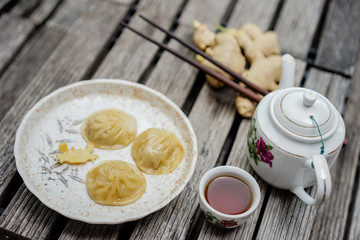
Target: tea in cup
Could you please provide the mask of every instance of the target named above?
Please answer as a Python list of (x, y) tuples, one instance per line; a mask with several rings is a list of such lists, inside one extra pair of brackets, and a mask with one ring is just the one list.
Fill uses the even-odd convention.
[(229, 166), (221, 166), (212, 169), (205, 173), (200, 182), (199, 189), (200, 207), (207, 220), (216, 226), (223, 228), (233, 228), (239, 226), (245, 222), (259, 205), (260, 199), (260, 189), (255, 179), (248, 173), (240, 168)]

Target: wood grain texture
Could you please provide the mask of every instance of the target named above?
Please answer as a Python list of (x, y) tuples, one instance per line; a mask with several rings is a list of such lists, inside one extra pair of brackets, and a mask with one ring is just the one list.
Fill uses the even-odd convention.
[[(107, 78), (124, 79), (135, 82), (139, 80), (140, 77), (149, 66), (157, 51), (158, 47), (133, 33), (129, 30), (125, 29), (95, 74), (93, 78)], [(178, 10), (183, 1), (182, 0), (170, 1), (141, 1), (137, 7), (138, 10), (131, 20), (130, 25), (150, 37), (160, 42), (164, 40), (165, 35), (139, 18), (139, 15), (142, 14), (147, 17), (160, 24), (165, 28), (169, 29)]]
[(327, 14), (325, 25), (319, 46), (318, 53), (316, 57), (316, 63), (348, 74), (353, 75), (357, 58), (357, 53), (359, 49), (360, 35), (360, 26), (359, 22), (360, 16), (360, 1), (356, 0), (335, 0), (330, 2), (330, 8)]
[[(289, 191), (281, 190), (273, 188), (270, 195), (257, 236), (257, 239), (309, 239), (312, 225), (317, 222), (315, 219), (317, 208), (306, 204)], [(317, 70), (311, 70), (306, 82), (305, 87), (316, 91), (324, 95), (335, 104), (338, 104), (334, 106), (341, 111), (342, 104), (345, 100), (347, 90), (333, 95), (333, 93), (340, 88), (346, 89), (350, 86), (347, 80), (335, 75)], [(315, 188), (307, 189), (313, 197), (315, 193)], [(337, 177), (332, 174), (333, 183)], [(335, 195), (334, 188), (332, 195)], [(337, 100), (339, 97), (342, 100)]]
[(61, 2), (63, 0), (45, 0), (41, 2), (41, 3), (35, 10), (31, 15), (30, 18), (35, 24), (35, 25), (39, 25), (43, 23), (51, 14), (57, 7)]
[(69, 0), (64, 0), (59, 7), (55, 13), (49, 20), (46, 24), (51, 26), (55, 25), (56, 27), (61, 28), (67, 31), (80, 16), (83, 13), (93, 4), (95, 0), (75, 0), (77, 1)]
[(277, 7), (281, 0), (273, 0), (269, 1), (263, 0), (256, 0), (254, 1), (238, 1), (235, 6), (228, 22), (227, 27), (239, 29), (242, 25), (248, 22), (254, 23), (258, 26), (264, 31), (268, 30), (269, 26), (274, 15)]
[(7, 6), (9, 3), (17, 1), (15, 0), (0, 0), (0, 10), (4, 10), (2, 9)]
[[(247, 222), (243, 225), (237, 228), (230, 231), (220, 229), (207, 222), (204, 223), (199, 235), (199, 239), (239, 239), (240, 236), (242, 240), (243, 239), (252, 239), (255, 229), (256, 224), (259, 219), (259, 215), (263, 204), (266, 190), (270, 188), (253, 170), (250, 165), (247, 158), (247, 134), (249, 127), (252, 121), (248, 119), (243, 119), (240, 125), (228, 159), (225, 165), (235, 166), (239, 167), (247, 171), (255, 178), (258, 183), (260, 187), (261, 194), (261, 198), (259, 206)], [(298, 86), (304, 73), (305, 69), (306, 63), (301, 60), (296, 59), (296, 75), (295, 85)], [(202, 215), (201, 218), (206, 219)]]
[(344, 112), (345, 103), (345, 99), (348, 95), (350, 87), (350, 81), (347, 79), (337, 75), (331, 73), (325, 72), (312, 68), (309, 72), (308, 77), (304, 86), (306, 88), (312, 89), (326, 96), (340, 113)]
[[(14, 142), (14, 136), (17, 126), (27, 110), (42, 97), (57, 88), (79, 80), (90, 71), (93, 63), (96, 62), (98, 56), (105, 50), (117, 27), (126, 12), (127, 9), (119, 5), (115, 5), (104, 2), (95, 1), (93, 5), (76, 21), (60, 44), (31, 81), (19, 98), (0, 123), (2, 127), (1, 129), (0, 154), (0, 199), (5, 194), (4, 190), (16, 171), (14, 161), (12, 150)], [(22, 219), (18, 219), (13, 224), (5, 223), (7, 228), (15, 229), (22, 233), (21, 224)], [(38, 219), (42, 219), (45, 215), (52, 211), (48, 209), (45, 211), (37, 212), (31, 216), (35, 223)], [(54, 227), (46, 224), (31, 226), (40, 232), (44, 229)], [(20, 208), (16, 210), (20, 212), (25, 211), (33, 206), (24, 205), (25, 209)], [(13, 211), (13, 206), (9, 205), (3, 214)]]
[(34, 76), (57, 46), (62, 39), (64, 35), (62, 30), (51, 27), (44, 27), (44, 28), (36, 32), (33, 37), (29, 40), (10, 66), (0, 78), (0, 120), (4, 117), (6, 112), (13, 104)]
[[(356, 65), (356, 71), (353, 79), (344, 81), (351, 85), (351, 89), (344, 118), (346, 129), (346, 136), (349, 140), (347, 146), (342, 149), (337, 160), (331, 170), (332, 184), (332, 192), (329, 200), (319, 208), (311, 233), (310, 239), (344, 239), (347, 227), (350, 228), (349, 239), (359, 239), (360, 234), (359, 229), (359, 209), (358, 204), (359, 200), (358, 195), (354, 203), (354, 212), (349, 212), (355, 180), (356, 171), (358, 168), (360, 149), (360, 137), (359, 135), (360, 123), (358, 119), (360, 108), (359, 104), (360, 98), (359, 92), (360, 88), (360, 58), (358, 53), (358, 61)], [(350, 216), (350, 226), (346, 226), (346, 221)], [(336, 94), (344, 92), (339, 89)], [(339, 77), (333, 77), (333, 78), (342, 79)]]
[[(169, 53), (168, 52), (164, 52), (156, 67), (152, 72), (147, 80), (146, 85), (157, 90), (167, 96), (179, 106), (183, 106), (186, 100), (186, 97), (189, 93), (195, 81), (198, 70), (186, 63), (178, 59)], [(187, 25), (180, 24), (175, 33), (188, 42), (192, 42), (193, 31), (191, 27)], [(184, 48), (182, 45), (175, 41), (170, 41), (169, 46), (174, 49), (194, 59), (194, 54), (189, 50)]]
[(208, 25), (210, 29), (215, 30), (216, 28), (215, 24), (220, 22), (225, 15), (230, 2), (229, 0), (219, 1), (198, 0), (196, 1), (189, 1), (186, 5), (180, 18), (179, 19), (179, 23), (186, 25), (193, 26), (193, 22), (195, 19), (202, 23)]
[(70, 220), (59, 239), (60, 240), (65, 240), (88, 239), (100, 239), (98, 240), (105, 239), (119, 239), (120, 232), (124, 225), (99, 225), (85, 224), (81, 222), (72, 220)]
[(102, 0), (105, 1), (111, 2), (113, 3), (125, 5), (129, 5), (133, 3), (133, 0)]
[[(23, 183), (19, 190), (10, 203), (11, 207), (11, 211), (5, 211), (3, 215), (1, 215), (0, 220), (0, 227), (20, 235), (32, 239), (45, 239), (48, 235), (51, 229), (50, 226), (54, 226), (53, 225), (58, 215), (58, 213), (51, 211), (44, 205), (28, 190)], [(33, 217), (39, 215), (42, 217)]]
[(19, 0), (17, 4), (11, 9), (11, 13), (15, 15), (21, 16), (25, 16), (26, 15), (34, 9), (41, 1), (42, 0)]
[[(360, 238), (360, 212), (358, 207), (355, 206), (360, 206), (360, 192), (358, 187), (357, 190), (356, 188), (357, 193), (355, 197), (355, 202), (353, 203), (355, 207), (354, 209), (354, 211), (351, 216), (351, 222), (348, 239), (355, 240)], [(358, 148), (356, 149), (356, 153), (359, 154), (359, 148), (360, 144), (357, 144)], [(353, 140), (359, 142), (359, 140), (357, 139)], [(358, 138), (358, 134), (354, 137)], [(356, 110), (359, 111), (359, 109)]]
[(33, 30), (35, 26), (30, 21), (26, 19), (20, 18), (11, 14), (3, 14), (0, 18), (0, 30), (1, 28), (0, 35), (0, 72), (1, 74), (18, 52), (21, 47), (27, 39)]
[(302, 1), (290, 0), (289, 1), (285, 1), (275, 28), (279, 38), (279, 42), (282, 52), (291, 54), (295, 57), (305, 60), (310, 49), (321, 15), (323, 9), (325, 4), (325, 0), (306, 0)]

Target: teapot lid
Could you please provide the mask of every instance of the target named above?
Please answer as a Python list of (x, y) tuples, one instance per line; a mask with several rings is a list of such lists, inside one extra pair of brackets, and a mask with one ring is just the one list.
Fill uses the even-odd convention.
[(273, 104), (276, 119), (284, 128), (294, 134), (304, 137), (319, 137), (319, 132), (316, 123), (319, 127), (321, 134), (324, 135), (332, 129), (335, 119), (335, 114), (331, 103), (322, 95), (311, 90), (302, 88), (291, 88), (280, 92), (278, 96), (272, 100), (276, 101)]

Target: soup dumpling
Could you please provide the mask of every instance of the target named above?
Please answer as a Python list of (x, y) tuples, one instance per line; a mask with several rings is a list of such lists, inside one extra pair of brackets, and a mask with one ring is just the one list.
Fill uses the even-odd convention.
[(121, 206), (133, 203), (141, 197), (145, 191), (146, 187), (146, 180), (142, 172), (133, 164), (118, 160), (112, 160), (110, 161), (106, 161), (93, 168), (87, 173), (86, 180), (86, 184), (87, 190), (90, 196), (96, 203), (104, 205)]
[(171, 173), (176, 169), (182, 160), (184, 156), (184, 151), (182, 146), (178, 138), (173, 134), (164, 129), (150, 128), (139, 135), (135, 140), (132, 147), (131, 152), (133, 158), (136, 164), (140, 170), (146, 173), (155, 175)]
[(126, 146), (133, 142), (136, 136), (137, 132), (137, 123), (135, 117), (124, 112), (116, 109), (109, 109), (100, 111), (94, 113), (84, 120), (81, 131), (82, 135), (87, 142), (93, 143), (95, 147), (105, 149), (118, 149)]

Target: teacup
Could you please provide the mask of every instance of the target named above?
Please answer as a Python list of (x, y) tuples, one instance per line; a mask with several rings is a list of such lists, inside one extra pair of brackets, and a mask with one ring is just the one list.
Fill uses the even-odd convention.
[[(205, 216), (208, 221), (216, 226), (223, 228), (234, 228), (239, 226), (246, 222), (247, 218), (248, 219), (258, 206), (260, 201), (260, 189), (258, 184), (254, 178), (250, 174), (244, 170), (240, 168), (232, 166), (221, 166), (212, 169), (205, 173), (201, 180), (199, 185), (199, 189), (200, 207)], [(246, 186), (250, 191), (251, 199), (248, 206), (240, 213), (236, 214), (232, 214), (224, 213), (223, 209), (217, 211), (218, 206), (211, 206), (206, 195), (208, 191), (209, 186), (214, 182), (214, 179), (220, 179), (221, 178), (226, 179), (237, 184), (245, 190)], [(224, 205), (229, 205), (228, 200), (225, 200)], [(242, 196), (238, 200), (243, 202)], [(223, 201), (220, 198), (219, 201)], [(240, 181), (239, 183), (236, 181)]]

